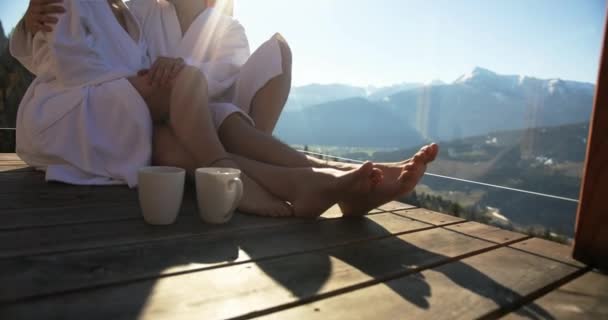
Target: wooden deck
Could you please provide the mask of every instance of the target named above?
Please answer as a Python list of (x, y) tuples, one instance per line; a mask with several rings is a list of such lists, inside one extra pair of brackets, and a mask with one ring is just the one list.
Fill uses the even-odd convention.
[(460, 318), (608, 319), (608, 278), (570, 258), (569, 247), (395, 202), (377, 209), (362, 219), (341, 219), (339, 211), (333, 208), (316, 221), (293, 219), (270, 219), (238, 214), (227, 226), (204, 225), (198, 218), (192, 189), (187, 193), (176, 225), (165, 227), (147, 226), (140, 217), (136, 192), (123, 187), (82, 187), (44, 183), (43, 175), (28, 168), (13, 154), (0, 155), (0, 319), (214, 319), (218, 318), (329, 319), (452, 319)]

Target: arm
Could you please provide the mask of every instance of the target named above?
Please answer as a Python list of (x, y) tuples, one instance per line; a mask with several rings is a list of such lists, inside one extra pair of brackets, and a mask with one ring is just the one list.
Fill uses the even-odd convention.
[(58, 18), (52, 15), (64, 13), (65, 9), (59, 5), (63, 0), (31, 0), (24, 16), (15, 28), (10, 40), (10, 53), (24, 65), (30, 72), (34, 73), (33, 58), (33, 44), (35, 34), (39, 32), (52, 32), (52, 25), (57, 24)]
[(52, 25), (56, 24), (59, 19), (53, 15), (64, 13), (65, 11), (64, 7), (62, 6), (63, 0), (30, 0), (29, 6), (23, 19), (24, 27), (28, 32), (35, 34), (39, 31), (48, 32), (52, 32)]
[(17, 25), (14, 30), (10, 37), (9, 44), (9, 50), (11, 55), (15, 58), (25, 67), (32, 73), (36, 74), (35, 69), (33, 65), (33, 41), (34, 35), (26, 30), (23, 18)]
[[(94, 48), (95, 38), (109, 36), (105, 34), (95, 34), (93, 17), (85, 15), (89, 12), (93, 12), (97, 9), (83, 10), (83, 6), (94, 6), (100, 3), (94, 1), (65, 0), (66, 13), (59, 16), (57, 23), (51, 33), (37, 33), (34, 39), (34, 63), (38, 65), (41, 70), (47, 72), (65, 86), (77, 86), (89, 84), (100, 77), (106, 75), (111, 69), (107, 66), (105, 61)], [(46, 56), (39, 56), (38, 52), (43, 53), (47, 52)]]

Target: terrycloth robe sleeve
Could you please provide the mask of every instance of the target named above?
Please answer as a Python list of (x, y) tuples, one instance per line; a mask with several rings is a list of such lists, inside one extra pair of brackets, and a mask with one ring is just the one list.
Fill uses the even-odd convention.
[(90, 46), (95, 42), (87, 27), (88, 23), (80, 4), (78, 0), (66, 0), (63, 4), (66, 9), (65, 13), (57, 16), (58, 22), (53, 28), (53, 32), (46, 32), (40, 31), (33, 35), (25, 30), (22, 21), (11, 38), (10, 47), (11, 54), (25, 66), (32, 73), (45, 80), (58, 80), (65, 86), (83, 85), (90, 79), (107, 70)]
[[(209, 95), (211, 99), (221, 97), (235, 82), (238, 77), (241, 68), (250, 56), (250, 48), (244, 29), (241, 24), (235, 21), (230, 17), (223, 17), (223, 19), (231, 19), (232, 21), (228, 26), (217, 29), (218, 33), (214, 35), (210, 50), (208, 51), (209, 59), (197, 58), (204, 61), (198, 67), (202, 70), (206, 77), (208, 82)], [(194, 55), (198, 54), (195, 51)]]
[(86, 2), (82, 2), (78, 0), (63, 0), (66, 8), (66, 13), (59, 16), (59, 20), (51, 33), (47, 33), (41, 38), (38, 33), (34, 40), (34, 46), (36, 50), (37, 40), (42, 44), (46, 42), (49, 52), (49, 72), (56, 77), (61, 84), (67, 87), (72, 87), (92, 85), (121, 78), (133, 72), (112, 66), (108, 66), (106, 62), (108, 57), (100, 58), (97, 40), (98, 37), (106, 36), (107, 30), (97, 30), (101, 25), (90, 20), (95, 16), (90, 10), (100, 10), (95, 6), (85, 6)]
[(19, 61), (22, 65), (28, 69), (31, 73), (36, 74), (34, 66), (33, 46), (34, 40), (34, 35), (26, 30), (25, 25), (23, 19), (17, 24), (12, 34), (9, 42), (9, 46), (10, 54)]

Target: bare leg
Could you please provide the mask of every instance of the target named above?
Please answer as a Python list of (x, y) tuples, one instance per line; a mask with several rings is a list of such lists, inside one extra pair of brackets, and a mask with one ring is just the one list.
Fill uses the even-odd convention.
[(310, 167), (310, 164), (306, 156), (294, 149), (284, 144), (275, 138), (256, 129), (247, 121), (236, 112), (225, 119), (218, 131), (219, 137), (228, 152), (265, 163), (286, 167)]
[(205, 166), (220, 158), (228, 156), (217, 135), (208, 107), (207, 82), (203, 74), (197, 68), (185, 68), (177, 77), (171, 91), (169, 106), (169, 124), (176, 138), (187, 151), (192, 155), (199, 165)]
[[(262, 136), (250, 131), (248, 137), (254, 134), (256, 138), (261, 138), (254, 143), (250, 139), (242, 140), (243, 135), (235, 134), (231, 136), (226, 135), (225, 138), (230, 140), (228, 149), (234, 152), (241, 153), (263, 162), (292, 167), (303, 167), (310, 166), (320, 168), (332, 168), (342, 170), (352, 170), (357, 168), (361, 165), (322, 160), (309, 156), (294, 155), (294, 150), (275, 139)], [(273, 38), (277, 40), (281, 49), (281, 57), (283, 66), (283, 74), (269, 81), (254, 97), (250, 106), (244, 108), (256, 122), (257, 129), (269, 135), (274, 128), (287, 99), (291, 85), (291, 71), (292, 57), (290, 48), (284, 38), (277, 33)], [(401, 162), (380, 164), (374, 166), (383, 170), (385, 174), (392, 173), (400, 174), (400, 170), (413, 159), (408, 159)], [(239, 129), (231, 128), (225, 131), (235, 133), (248, 128), (250, 123), (243, 121), (239, 121)], [(266, 152), (270, 150), (281, 151), (277, 153)], [(273, 155), (271, 159), (263, 158), (269, 155)], [(247, 76), (239, 81), (248, 81)], [(249, 151), (241, 148), (249, 146)], [(247, 145), (237, 145), (241, 143)], [(256, 70), (252, 69), (250, 73)]]
[[(152, 116), (155, 121), (154, 144), (154, 160), (157, 164), (178, 166), (188, 169), (191, 175), (196, 168), (208, 166), (217, 160), (229, 157), (218, 137), (208, 109), (206, 91), (207, 85), (203, 75), (196, 68), (186, 68), (179, 75), (171, 88), (159, 88), (150, 86), (146, 77), (135, 77), (128, 79), (147, 102)], [(243, 175), (245, 193), (239, 209), (243, 211), (261, 215), (283, 216), (291, 214), (291, 209), (286, 203), (273, 196), (254, 181)], [(159, 123), (169, 115), (169, 125)], [(215, 162), (216, 166), (229, 164)], [(231, 166), (236, 167), (236, 163), (232, 162)]]
[[(421, 178), (425, 171), (428, 163), (434, 160), (438, 152), (438, 146), (434, 144), (422, 148), (416, 156), (401, 163), (391, 164), (383, 164), (375, 166), (382, 174), (382, 182), (369, 195), (350, 198), (345, 198), (339, 201), (342, 212), (346, 215), (356, 215), (363, 214), (377, 206), (406, 195), (412, 191)], [(284, 144), (272, 137), (254, 128), (237, 114), (226, 118), (219, 131), (221, 141), (229, 152), (254, 160), (283, 167), (300, 168), (310, 167), (310, 161), (306, 156)], [(338, 163), (336, 170), (356, 170), (361, 165), (352, 165), (349, 169), (348, 164)], [(257, 181), (263, 185), (262, 181)]]
[(340, 170), (351, 170), (354, 168), (359, 166), (359, 165), (351, 163), (342, 162), (326, 160), (323, 160), (313, 156), (307, 155), (306, 154), (307, 159), (312, 167), (321, 168), (332, 168)]
[(256, 128), (265, 133), (272, 134), (287, 100), (291, 88), (292, 72), (292, 55), (291, 50), (285, 39), (278, 33), (273, 37), (278, 43), (281, 52), (282, 74), (272, 79), (261, 89), (256, 93), (251, 103), (250, 115), (256, 124)]
[(147, 76), (136, 76), (128, 79), (135, 88), (146, 101), (155, 125), (167, 125), (180, 143), (195, 160), (199, 166), (205, 166), (220, 158), (227, 157), (227, 153), (220, 142), (208, 108), (207, 82), (203, 74), (197, 69), (193, 67), (185, 67), (169, 87), (159, 87), (151, 85)]
[[(166, 126), (156, 126), (154, 132), (153, 161), (156, 165), (160, 165), (180, 167), (186, 169), (189, 174), (193, 175), (196, 169), (200, 167), (194, 157), (190, 154), (176, 137), (170, 127)], [(274, 196), (247, 175), (247, 172), (243, 172), (241, 176), (244, 186), (244, 196), (239, 206), (239, 210), (249, 213), (265, 216), (271, 216), (275, 217), (284, 216), (290, 216), (293, 214), (291, 208), (288, 204)], [(229, 160), (224, 160), (213, 165), (217, 166), (221, 166), (237, 168), (237, 164)]]
[[(313, 156), (307, 155), (307, 158), (310, 164), (310, 166), (320, 168), (332, 168), (346, 171), (351, 170), (360, 166), (360, 164), (344, 162), (325, 160), (317, 158)], [(378, 168), (384, 171), (391, 170), (399, 170), (405, 165), (411, 162), (414, 158), (410, 158), (399, 162), (381, 163), (375, 163), (374, 167)], [(438, 151), (438, 147), (432, 147), (436, 149), (431, 151), (435, 154), (431, 157), (430, 162), (434, 161)], [(423, 147), (423, 148), (432, 146), (433, 144)]]
[(241, 168), (250, 173), (255, 180), (264, 185), (274, 194), (292, 204), (294, 215), (302, 217), (317, 217), (333, 205), (341, 201), (367, 196), (372, 189), (380, 182), (379, 170), (374, 169), (372, 163), (366, 163), (359, 168), (348, 172), (332, 169), (300, 168), (289, 168), (275, 166), (259, 162), (242, 157), (234, 156)]

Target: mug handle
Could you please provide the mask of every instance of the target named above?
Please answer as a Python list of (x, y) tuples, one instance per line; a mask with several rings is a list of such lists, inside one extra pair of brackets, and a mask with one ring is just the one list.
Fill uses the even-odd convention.
[[(231, 209), (229, 215), (228, 213), (227, 218), (232, 215), (234, 211), (237, 207), (241, 200), (243, 195), (243, 184), (241, 179), (237, 177), (235, 177), (229, 181), (228, 186), (234, 185), (236, 188), (235, 197), (233, 201), (233, 205)], [(234, 187), (230, 188), (233, 189)]]

